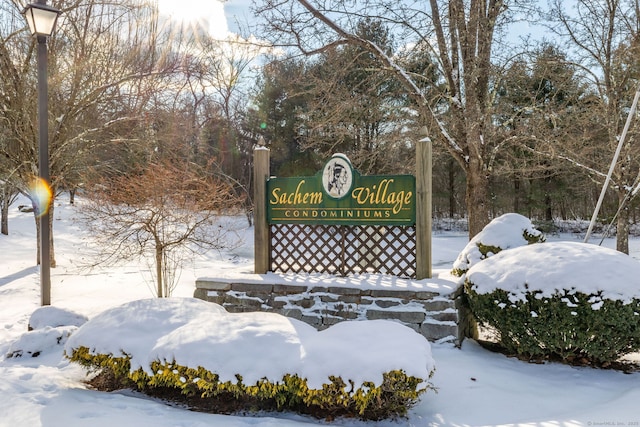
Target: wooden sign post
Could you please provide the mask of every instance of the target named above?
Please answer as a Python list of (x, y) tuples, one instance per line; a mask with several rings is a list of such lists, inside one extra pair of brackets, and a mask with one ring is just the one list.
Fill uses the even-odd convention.
[(432, 143), (428, 136), (416, 143), (416, 279), (432, 278), (432, 241), (431, 237), (432, 233)]
[(259, 141), (259, 146), (254, 149), (254, 270), (256, 274), (264, 274), (268, 272), (269, 268), (269, 233), (266, 215), (266, 183), (270, 175), (270, 150), (264, 146), (264, 141), (261, 137)]

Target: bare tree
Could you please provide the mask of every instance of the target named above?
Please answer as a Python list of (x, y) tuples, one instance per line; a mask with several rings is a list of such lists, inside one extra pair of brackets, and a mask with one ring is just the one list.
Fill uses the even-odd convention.
[[(590, 81), (595, 95), (592, 99), (590, 123), (585, 125), (585, 129), (590, 129), (584, 137), (593, 139), (592, 149), (601, 154), (606, 153), (605, 159), (588, 151), (576, 152), (574, 158), (596, 170), (606, 170), (619, 141), (635, 91), (640, 89), (640, 65), (637, 58), (640, 51), (640, 18), (638, 1), (632, 0), (577, 0), (569, 11), (563, 2), (555, 0), (545, 17), (553, 24), (550, 28), (564, 40), (574, 62), (579, 65), (585, 78)], [(617, 219), (617, 250), (628, 254), (629, 212), (627, 202), (629, 191), (638, 181), (640, 170), (638, 139), (638, 127), (635, 120), (620, 154), (613, 176), (614, 186), (621, 209)], [(593, 159), (600, 159), (600, 163), (594, 163)], [(602, 173), (593, 177), (601, 179)], [(597, 128), (602, 132), (594, 132)]]
[(101, 180), (86, 193), (89, 200), (82, 207), (82, 215), (94, 237), (97, 250), (95, 266), (133, 259), (148, 260), (154, 265), (152, 272), (156, 282), (156, 293), (158, 297), (169, 297), (176, 284), (176, 274), (187, 257), (197, 251), (232, 247), (238, 242), (220, 220), (220, 213), (233, 213), (233, 209), (240, 204), (240, 200), (234, 196), (229, 185), (204, 175), (194, 163), (179, 164), (167, 161), (156, 161), (146, 166), (144, 170)]
[[(295, 2), (263, 2), (256, 10), (264, 19), (264, 36), (280, 46), (292, 47), (308, 55), (322, 52), (330, 46), (347, 43), (361, 47), (377, 57), (385, 70), (402, 84), (406, 93), (412, 100), (423, 124), (428, 126), (432, 139), (444, 144), (466, 173), (466, 200), (470, 235), (476, 235), (489, 220), (489, 178), (492, 172), (488, 166), (488, 160), (498, 145), (493, 135), (491, 83), (492, 75), (492, 51), (500, 26), (508, 21), (507, 8), (527, 4), (500, 0), (453, 0), (440, 3), (436, 0), (431, 0), (426, 4), (418, 2), (402, 2), (379, 0), (356, 2), (299, 0)], [(362, 17), (373, 17), (390, 26), (390, 31), (406, 42), (408, 50), (413, 46), (428, 46), (437, 66), (442, 82), (437, 93), (424, 91), (420, 81), (424, 76), (409, 73), (376, 44), (356, 35), (355, 24)]]
[(12, 183), (11, 178), (4, 178), (0, 177), (0, 234), (7, 235), (9, 234), (9, 222), (8, 220), (9, 208), (13, 202), (17, 199), (19, 193), (16, 189), (15, 185)]
[[(158, 90), (158, 77), (171, 72), (174, 68), (174, 58), (164, 52), (158, 30), (157, 15), (153, 7), (143, 1), (130, 1), (77, 0), (59, 4), (64, 15), (49, 41), (49, 161), (52, 179), (50, 184), (54, 197), (61, 188), (78, 186), (79, 169), (85, 166), (85, 157), (98, 145), (111, 139), (99, 139), (118, 124), (139, 119), (142, 107), (153, 90)], [(8, 142), (2, 146), (3, 153), (16, 171), (20, 190), (29, 195), (29, 184), (37, 174), (35, 106), (35, 39), (28, 34), (25, 22), (11, 2), (2, 2), (3, 14), (0, 35), (0, 79), (4, 96), (0, 97), (0, 122), (10, 125)], [(55, 252), (53, 248), (53, 233), (51, 233), (51, 265), (55, 267)]]

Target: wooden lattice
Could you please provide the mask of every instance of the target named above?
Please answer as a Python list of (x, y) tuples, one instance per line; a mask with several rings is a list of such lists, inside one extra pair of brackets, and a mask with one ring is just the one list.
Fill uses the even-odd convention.
[(273, 224), (269, 226), (270, 239), (270, 270), (277, 272), (329, 273), (344, 276), (351, 274), (378, 273), (408, 278), (416, 278), (416, 231), (414, 226), (382, 226), (360, 225), (353, 226), (286, 224)]

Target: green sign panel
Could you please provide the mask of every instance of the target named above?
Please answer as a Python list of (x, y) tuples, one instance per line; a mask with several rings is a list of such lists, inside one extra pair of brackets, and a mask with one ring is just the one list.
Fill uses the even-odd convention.
[(308, 177), (272, 178), (267, 181), (267, 219), (270, 224), (299, 223), (303, 224), (384, 225), (415, 225), (415, 177), (411, 175), (363, 176), (353, 169), (349, 160), (343, 155), (337, 154), (332, 157), (316, 175)]

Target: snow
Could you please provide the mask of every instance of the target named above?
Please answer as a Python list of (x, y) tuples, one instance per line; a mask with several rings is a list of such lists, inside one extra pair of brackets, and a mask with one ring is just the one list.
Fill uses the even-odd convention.
[[(494, 219), (479, 233), (473, 237), (460, 253), (453, 264), (453, 268), (459, 270), (466, 271), (484, 259), (484, 255), (480, 251), (478, 245), (481, 244), (485, 246), (497, 247), (503, 250), (530, 244), (524, 237), (524, 232), (534, 236), (540, 236), (542, 233), (535, 228), (530, 219), (518, 214), (512, 213), (508, 213)], [(487, 258), (491, 257), (494, 253), (488, 253)]]
[(68, 355), (75, 349), (86, 346), (92, 354), (129, 355), (132, 372), (140, 368), (152, 376), (151, 363), (157, 361), (172, 363), (194, 368), (201, 367), (219, 375), (220, 381), (237, 383), (236, 374), (241, 374), (244, 384), (254, 384), (263, 378), (279, 383), (286, 374), (297, 374), (306, 380), (311, 389), (321, 389), (331, 375), (341, 376), (345, 382), (353, 381), (355, 388), (361, 387), (365, 381), (372, 381), (377, 386), (382, 385), (384, 373), (399, 369), (426, 382), (420, 385), (425, 388), (434, 366), (429, 343), (422, 335), (400, 324), (382, 320), (341, 323), (319, 332), (304, 322), (272, 313), (229, 313), (221, 306), (191, 298), (153, 299), (134, 301), (98, 314), (73, 334), (66, 344), (65, 350)]
[[(602, 306), (600, 298), (630, 303), (633, 298), (640, 299), (640, 289), (637, 285), (637, 279), (640, 275), (640, 262), (615, 250), (594, 245), (575, 242), (544, 242), (503, 251), (473, 266), (467, 273), (467, 278), (473, 285), (473, 289), (480, 294), (490, 293), (498, 288), (509, 292), (511, 302), (526, 301), (526, 293), (539, 291), (539, 297), (550, 297), (565, 290), (594, 296), (590, 301), (594, 310)], [(561, 300), (571, 307), (577, 307), (576, 303), (565, 297)]]
[(65, 310), (54, 306), (43, 306), (34, 311), (31, 316), (29, 322), (29, 327), (33, 329), (41, 329), (48, 326), (53, 328), (63, 326), (76, 326), (78, 327), (84, 324), (88, 319), (87, 317), (69, 310)]
[[(34, 331), (27, 332), (27, 327), (39, 306), (40, 297), (38, 268), (34, 267), (36, 243), (33, 215), (19, 212), (15, 206), (26, 203), (22, 199), (11, 208), (10, 236), (0, 235), (0, 394), (0, 426), (88, 426), (97, 427), (158, 426), (293, 427), (334, 425), (344, 427), (365, 427), (487, 426), (510, 425), (539, 427), (554, 426), (639, 425), (640, 373), (626, 374), (617, 371), (568, 366), (554, 363), (532, 364), (490, 352), (469, 339), (459, 349), (448, 343), (430, 344), (436, 368), (432, 381), (439, 393), (427, 392), (405, 419), (369, 423), (348, 419), (338, 419), (331, 422), (285, 413), (266, 413), (233, 416), (199, 413), (172, 406), (131, 391), (106, 393), (87, 389), (85, 370), (63, 358), (64, 343), (54, 339), (58, 315), (50, 312)], [(83, 233), (80, 224), (74, 222), (75, 210), (63, 197), (57, 202), (54, 214), (54, 230), (58, 267), (52, 270), (52, 306), (88, 317), (90, 322), (103, 317), (116, 332), (115, 314), (150, 300), (152, 286), (139, 266), (133, 263), (89, 271), (82, 267), (90, 237)], [(164, 322), (163, 330), (172, 336), (158, 341), (152, 346), (167, 355), (182, 351), (206, 335), (180, 334), (181, 328), (191, 322), (205, 323), (207, 318), (228, 316), (215, 311), (213, 303), (200, 313), (203, 302), (191, 299), (196, 278), (231, 271), (249, 273), (252, 269), (252, 229), (244, 229), (240, 217), (238, 232), (246, 236), (244, 245), (230, 252), (216, 251), (194, 259), (184, 271), (170, 304), (185, 305), (186, 311), (166, 310), (167, 316), (161, 318), (159, 306), (153, 320)], [(286, 335), (291, 327), (277, 322), (273, 326), (291, 339), (311, 339), (308, 354), (322, 355), (327, 370), (350, 369), (353, 376), (368, 370), (366, 366), (351, 366), (343, 358), (357, 357), (358, 350), (379, 365), (378, 370), (395, 357), (398, 363), (409, 364), (413, 355), (400, 355), (392, 348), (406, 345), (378, 340), (378, 332), (386, 336), (390, 332), (365, 326), (354, 334), (346, 322), (319, 333), (300, 327), (311, 334)], [(464, 235), (451, 233), (433, 235), (433, 262), (441, 281), (468, 240)], [(32, 348), (40, 348), (39, 356), (5, 357), (10, 349), (26, 345), (25, 336), (33, 337)], [(632, 239), (630, 243), (633, 257), (640, 257), (640, 240)], [(547, 239), (558, 241), (578, 240), (570, 234)], [(96, 344), (108, 346), (112, 341), (106, 337), (95, 337)], [(262, 354), (259, 350), (251, 360), (259, 364)], [(71, 333), (66, 345), (82, 337)], [(346, 337), (351, 341), (345, 346), (334, 345)], [(184, 357), (203, 357), (192, 346), (193, 354)], [(121, 333), (116, 339), (123, 343), (128, 335)], [(606, 239), (605, 246), (614, 247), (613, 239)], [(141, 347), (143, 342), (131, 342), (132, 346)]]
[(355, 276), (343, 277), (320, 273), (308, 274), (310, 273), (290, 274), (269, 272), (265, 274), (254, 274), (246, 270), (246, 266), (224, 271), (214, 277), (201, 276), (198, 280), (229, 284), (238, 283), (239, 279), (242, 283), (259, 284), (269, 284), (303, 286), (309, 288), (318, 287), (329, 288), (336, 287), (357, 288), (361, 290), (388, 290), (399, 291), (430, 292), (445, 295), (453, 294), (458, 286), (453, 280), (458, 278), (453, 278), (448, 270), (440, 271), (434, 271), (432, 278), (417, 280), (377, 274), (363, 274)]

